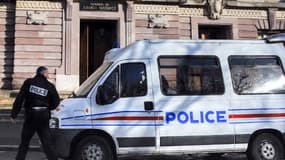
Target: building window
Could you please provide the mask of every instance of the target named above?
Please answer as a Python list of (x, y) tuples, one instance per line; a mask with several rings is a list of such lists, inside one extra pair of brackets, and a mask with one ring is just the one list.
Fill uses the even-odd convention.
[(159, 67), (162, 93), (165, 95), (218, 95), (224, 93), (224, 86), (222, 74), (218, 58), (213, 56), (170, 56), (164, 56), (159, 58)]
[(281, 93), (285, 93), (285, 77), (280, 59), (275, 56), (268, 57), (252, 56), (230, 56), (230, 68), (232, 79), (234, 89), (237, 94), (264, 94)]
[(209, 39), (232, 39), (232, 27), (228, 25), (199, 25), (199, 39), (204, 39), (202, 40)]
[(285, 30), (258, 30), (258, 39), (261, 39), (259, 40), (267, 38), (269, 36), (274, 34), (285, 33)]

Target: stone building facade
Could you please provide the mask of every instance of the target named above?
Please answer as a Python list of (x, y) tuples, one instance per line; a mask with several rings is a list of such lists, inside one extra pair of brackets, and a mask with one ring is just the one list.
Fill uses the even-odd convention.
[(51, 79), (60, 91), (70, 91), (74, 89), (88, 77), (102, 62), (104, 56), (104, 52), (114, 47), (123, 47), (133, 42), (144, 39), (261, 39), (268, 35), (285, 31), (285, 0), (60, 0), (1, 0), (0, 5), (0, 86), (3, 89), (18, 89), (25, 79), (34, 75), (35, 69), (40, 65), (44, 65), (49, 67), (51, 72)]

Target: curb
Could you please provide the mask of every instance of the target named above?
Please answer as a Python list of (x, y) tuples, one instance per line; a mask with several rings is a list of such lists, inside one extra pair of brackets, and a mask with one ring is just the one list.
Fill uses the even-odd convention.
[[(18, 151), (18, 145), (0, 145), (0, 151)], [(29, 151), (42, 151), (41, 147), (40, 146), (36, 146), (32, 145), (30, 146), (29, 147)]]

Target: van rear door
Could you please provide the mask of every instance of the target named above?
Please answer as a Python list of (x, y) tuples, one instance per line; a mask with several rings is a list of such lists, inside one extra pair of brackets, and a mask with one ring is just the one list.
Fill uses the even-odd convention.
[[(275, 53), (277, 55), (238, 55), (230, 56), (229, 61), (234, 93), (232, 93), (231, 108), (229, 114), (229, 120), (231, 124), (235, 126), (237, 146), (243, 146), (246, 148), (250, 137), (255, 131), (265, 129), (272, 129), (282, 131), (284, 131), (285, 126), (284, 122), (285, 112), (285, 76), (281, 58), (284, 58), (282, 50), (279, 50), (281, 54)], [(274, 47), (271, 52), (273, 54), (277, 51)]]

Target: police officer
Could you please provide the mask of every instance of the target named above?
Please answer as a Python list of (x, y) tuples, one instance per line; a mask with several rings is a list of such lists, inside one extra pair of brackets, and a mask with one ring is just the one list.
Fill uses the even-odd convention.
[(37, 133), (43, 145), (44, 150), (47, 156), (48, 160), (58, 160), (53, 149), (52, 139), (49, 127), (50, 111), (56, 109), (59, 104), (60, 100), (59, 96), (54, 85), (47, 80), (49, 77), (49, 73), (47, 67), (42, 66), (37, 69), (36, 76), (25, 81), (13, 105), (11, 116), (11, 121), (14, 123), (17, 116), (20, 111), (22, 106), (25, 108), (25, 121), (23, 125), (21, 139), (17, 156), (16, 155), (16, 160), (24, 160), (26, 156), (29, 146), (30, 141), (34, 134)]

